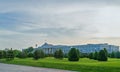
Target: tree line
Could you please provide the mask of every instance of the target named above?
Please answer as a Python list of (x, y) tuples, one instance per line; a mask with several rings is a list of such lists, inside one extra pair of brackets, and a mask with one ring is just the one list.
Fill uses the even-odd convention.
[(104, 49), (99, 51), (99, 52), (96, 51), (92, 53), (82, 53), (76, 48), (71, 48), (69, 52), (66, 54), (65, 55), (61, 49), (56, 50), (54, 53), (55, 54), (45, 54), (43, 50), (39, 49), (35, 50), (34, 49), (33, 47), (28, 47), (28, 48), (23, 50), (23, 51), (16, 50), (12, 50), (12, 47), (11, 49), (6, 51), (4, 50), (0, 50), (0, 59), (5, 58), (7, 59), (5, 60), (13, 60), (15, 57), (20, 58), (27, 58), (31, 57), (36, 60), (41, 59), (39, 58), (44, 58), (49, 56), (50, 58), (50, 56), (55, 58), (58, 59), (68, 58), (69, 61), (79, 61), (80, 58), (88, 57), (87, 58), (96, 60), (101, 61), (107, 61), (108, 59), (108, 57), (115, 58), (120, 58), (120, 52), (116, 52), (108, 53), (105, 47)]

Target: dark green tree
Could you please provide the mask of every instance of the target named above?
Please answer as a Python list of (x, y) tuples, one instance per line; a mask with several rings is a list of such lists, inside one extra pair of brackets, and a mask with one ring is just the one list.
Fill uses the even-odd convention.
[(71, 48), (71, 49), (68, 54), (68, 60), (71, 61), (79, 61), (79, 56), (77, 51), (76, 48)]
[(58, 59), (63, 59), (64, 55), (61, 49), (57, 50), (56, 50), (54, 54), (54, 57)]
[(100, 50), (98, 58), (99, 61), (107, 61), (108, 59), (105, 51), (104, 50)]
[(94, 54), (94, 59), (97, 60), (98, 60), (98, 52), (96, 50)]

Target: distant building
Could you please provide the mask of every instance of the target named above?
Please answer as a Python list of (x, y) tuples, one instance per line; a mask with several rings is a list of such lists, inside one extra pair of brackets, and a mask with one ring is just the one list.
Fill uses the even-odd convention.
[(108, 53), (115, 52), (119, 51), (119, 46), (112, 45), (106, 44), (108, 43), (100, 44), (93, 44), (79, 45), (68, 46), (66, 45), (54, 45), (46, 43), (43, 44), (43, 45), (37, 48), (37, 49), (41, 49), (47, 54), (53, 54), (56, 50), (61, 49), (64, 53), (68, 53), (71, 48), (77, 48), (80, 52), (85, 53), (89, 53), (102, 50), (102, 49), (106, 48), (108, 52)]

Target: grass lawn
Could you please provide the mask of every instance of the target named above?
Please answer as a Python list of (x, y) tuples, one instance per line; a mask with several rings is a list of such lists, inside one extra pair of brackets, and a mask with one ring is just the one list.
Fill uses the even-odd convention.
[(6, 61), (5, 59), (1, 59), (0, 62), (3, 63), (14, 64), (25, 65), (39, 67), (55, 68), (60, 69), (70, 70), (82, 72), (120, 72), (120, 59), (110, 58), (109, 59), (107, 62), (100, 62), (95, 60), (91, 60), (87, 58), (82, 58), (77, 62), (69, 62), (66, 58), (62, 60), (56, 59), (52, 57), (48, 57), (46, 58), (37, 60), (33, 60), (32, 58), (21, 59), (15, 58), (14, 60), (10, 61)]

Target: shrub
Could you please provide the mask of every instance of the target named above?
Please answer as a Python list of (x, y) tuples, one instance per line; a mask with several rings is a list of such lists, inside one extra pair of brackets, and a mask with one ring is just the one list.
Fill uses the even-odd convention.
[(77, 51), (76, 48), (71, 48), (71, 49), (68, 54), (68, 60), (71, 61), (79, 61), (79, 56)]

